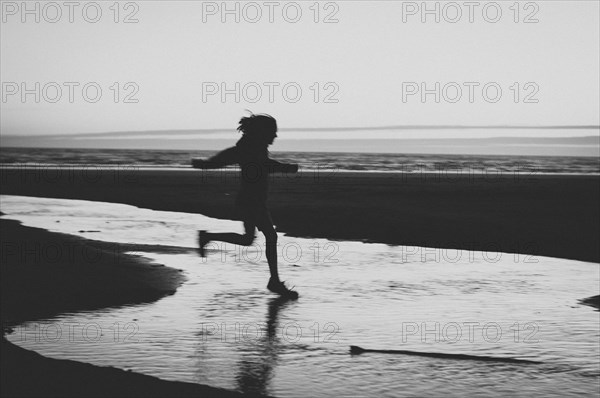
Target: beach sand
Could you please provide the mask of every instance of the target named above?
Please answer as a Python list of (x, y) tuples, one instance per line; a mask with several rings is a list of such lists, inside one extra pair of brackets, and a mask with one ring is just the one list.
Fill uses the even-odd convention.
[[(1, 278), (1, 314), (3, 330), (24, 321), (48, 318), (61, 313), (154, 301), (173, 293), (185, 279), (179, 270), (145, 262), (138, 258), (123, 254), (127, 246), (87, 240), (73, 236), (48, 232), (42, 229), (26, 227), (13, 220), (0, 220), (0, 240), (2, 244)], [(78, 397), (134, 397), (139, 396), (152, 397), (243, 396), (241, 394), (197, 384), (166, 381), (110, 367), (99, 367), (74, 361), (51, 359), (11, 344), (3, 337), (1, 343), (0, 367), (1, 371), (1, 397), (35, 396)], [(48, 250), (45, 255), (40, 255), (39, 250)], [(49, 254), (54, 249), (59, 255)]]
[[(308, 172), (293, 176), (275, 176), (272, 181), (269, 204), (277, 230), (293, 236), (377, 242), (400, 245), (510, 252), (599, 262), (600, 176), (454, 176), (371, 173), (322, 173)], [(2, 220), (2, 325), (48, 317), (64, 312), (156, 300), (172, 293), (184, 279), (178, 270), (147, 263), (123, 254), (126, 248), (25, 227), (14, 221)], [(236, 173), (193, 170), (149, 170), (125, 169), (118, 171), (37, 169), (25, 171), (3, 169), (0, 178), (1, 194), (78, 199), (123, 203), (151, 209), (205, 214), (211, 217), (233, 219), (235, 195), (240, 185)], [(221, 396), (230, 392), (199, 385), (169, 382), (112, 368), (102, 368), (70, 361), (48, 359), (2, 340), (2, 395), (56, 396), (181, 396), (214, 394)], [(21, 257), (23, 242), (29, 247), (46, 243), (78, 248), (72, 258), (49, 263), (29, 254)], [(89, 254), (97, 251), (101, 260), (90, 264)]]
[[(270, 187), (269, 207), (278, 230), (293, 236), (366, 241), (413, 246), (508, 252), (599, 262), (600, 176), (515, 175), (465, 175), (366, 173), (344, 173), (307, 171), (296, 175), (273, 176)], [(102, 172), (96, 169), (59, 171), (45, 168), (30, 170), (2, 170), (0, 194), (92, 200), (128, 204), (150, 209), (196, 213), (223, 219), (235, 219), (234, 202), (240, 184), (237, 173), (217, 171), (187, 170), (149, 170), (129, 168)]]
[(250, 396), (226, 390), (198, 384), (168, 381), (149, 376), (110, 367), (101, 367), (69, 360), (60, 360), (47, 358), (32, 351), (26, 350), (7, 342), (3, 338), (2, 343), (2, 359), (0, 363), (2, 378), (1, 396), (8, 397), (139, 397), (243, 397)]

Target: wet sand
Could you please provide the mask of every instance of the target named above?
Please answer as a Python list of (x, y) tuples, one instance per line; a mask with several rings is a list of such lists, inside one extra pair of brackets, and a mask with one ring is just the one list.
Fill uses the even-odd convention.
[[(278, 230), (292, 236), (366, 241), (405, 245), (529, 254), (596, 262), (600, 262), (600, 209), (600, 176), (502, 175), (464, 175), (314, 172), (309, 171), (293, 175), (272, 177), (269, 207)], [(116, 171), (94, 169), (57, 171), (46, 167), (29, 171), (2, 169), (0, 194), (92, 200), (129, 204), (150, 209), (199, 213), (215, 218), (235, 219), (234, 200), (240, 183), (237, 173), (219, 171), (185, 170), (149, 170), (123, 167)]]
[[(457, 176), (360, 173), (307, 172), (294, 176), (274, 176), (271, 184), (270, 207), (277, 229), (293, 236), (378, 242), (392, 244), (523, 253), (596, 262), (600, 261), (599, 228), (600, 176)], [(2, 311), (2, 325), (49, 317), (62, 312), (157, 300), (172, 293), (183, 280), (177, 270), (143, 263), (122, 254), (122, 248), (21, 226), (15, 222), (2, 220), (2, 227)], [(239, 182), (237, 175), (230, 172), (205, 172), (197, 170), (141, 170), (130, 168), (110, 171), (38, 168), (31, 170), (0, 170), (0, 194), (77, 199), (122, 203), (158, 210), (201, 213), (211, 217), (234, 219), (233, 205)], [(199, 385), (168, 382), (119, 370), (45, 358), (9, 344), (2, 339), (2, 395), (56, 395), (97, 396), (134, 395), (182, 396), (212, 392), (220, 396), (226, 392)], [(50, 263), (10, 254), (23, 252), (14, 244), (36, 242), (74, 247), (86, 245), (86, 254), (102, 251), (102, 260), (93, 264), (76, 249), (75, 257)]]
[[(1, 314), (3, 330), (24, 321), (48, 318), (61, 313), (80, 310), (90, 310), (121, 305), (154, 301), (173, 293), (184, 280), (179, 270), (145, 262), (135, 257), (123, 254), (127, 249), (125, 245), (108, 244), (23, 226), (13, 220), (0, 220), (0, 236), (2, 244), (1, 278)], [(0, 367), (1, 371), (1, 397), (29, 396), (85, 397), (150, 396), (162, 397), (175, 396), (243, 396), (240, 394), (197, 384), (164, 381), (157, 378), (133, 373), (110, 367), (99, 367), (73, 361), (50, 359), (11, 344), (3, 337), (1, 343)]]
[(3, 397), (160, 397), (244, 397), (249, 395), (241, 394), (222, 389), (197, 384), (167, 381), (153, 377), (110, 367), (101, 367), (69, 360), (60, 360), (47, 358), (32, 351), (26, 350), (2, 340), (2, 359), (0, 363), (0, 368), (2, 372), (2, 382), (1, 393)]

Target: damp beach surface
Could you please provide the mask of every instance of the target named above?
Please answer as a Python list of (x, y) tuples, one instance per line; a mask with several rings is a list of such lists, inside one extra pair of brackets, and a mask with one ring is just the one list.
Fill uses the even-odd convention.
[[(279, 236), (280, 273), (300, 294), (298, 301), (282, 301), (267, 291), (268, 269), (261, 237), (252, 246), (243, 248), (219, 243), (212, 246), (204, 260), (195, 252), (196, 229), (241, 232), (241, 222), (214, 219), (197, 214), (149, 210), (123, 204), (3, 195), (2, 202), (3, 218), (22, 221), (23, 225), (131, 247), (129, 254), (153, 263), (182, 270), (185, 280), (175, 293), (156, 302), (69, 313), (16, 325), (7, 337), (13, 343), (51, 358), (67, 359), (130, 370), (168, 380), (205, 384), (239, 391), (282, 396), (321, 396), (416, 395), (439, 391), (452, 395), (466, 391), (482, 395), (574, 395), (596, 393), (599, 378), (598, 313), (577, 300), (598, 294), (599, 267), (594, 263), (512, 253), (381, 244)], [(350, 345), (379, 350), (403, 350), (488, 357), (491, 361), (411, 356), (376, 352), (351, 355)], [(540, 364), (504, 363), (502, 358), (530, 360)]]

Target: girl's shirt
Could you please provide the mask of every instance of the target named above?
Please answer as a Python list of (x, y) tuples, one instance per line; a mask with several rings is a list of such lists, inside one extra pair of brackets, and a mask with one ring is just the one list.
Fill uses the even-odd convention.
[(206, 161), (194, 166), (206, 169), (215, 169), (224, 167), (228, 165), (238, 164), (240, 166), (241, 188), (236, 202), (241, 205), (257, 205), (262, 206), (266, 204), (268, 189), (269, 174), (276, 172), (297, 172), (296, 165), (281, 163), (269, 158), (267, 148), (258, 148), (240, 142), (236, 146), (223, 150)]

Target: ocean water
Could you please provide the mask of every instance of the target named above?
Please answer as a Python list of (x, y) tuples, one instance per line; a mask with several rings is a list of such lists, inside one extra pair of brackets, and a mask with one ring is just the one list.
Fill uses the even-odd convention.
[[(315, 396), (523, 396), (532, 397), (597, 395), (600, 378), (600, 313), (577, 300), (599, 294), (600, 264), (510, 253), (496, 253), (296, 238), (279, 234), (280, 273), (300, 294), (298, 301), (281, 301), (266, 290), (268, 272), (262, 239), (245, 249), (230, 245), (215, 245), (204, 260), (195, 253), (196, 230), (242, 232), (240, 222), (213, 219), (197, 214), (155, 211), (121, 204), (5, 195), (1, 197), (4, 218), (17, 219), (27, 225), (98, 240), (139, 245), (130, 253), (183, 271), (187, 280), (174, 294), (153, 303), (66, 314), (53, 318), (16, 326), (8, 340), (52, 358), (65, 358), (105, 366), (113, 366), (163, 378), (286, 397)], [(531, 360), (539, 364), (431, 358), (380, 353), (349, 354), (350, 344), (372, 349), (408, 350)], [(169, 253), (155, 245), (171, 246)]]
[[(273, 158), (284, 162), (297, 163), (304, 170), (372, 171), (413, 173), (418, 172), (440, 172), (464, 174), (493, 173), (512, 174), (516, 173), (533, 174), (600, 174), (600, 160), (596, 157), (572, 156), (519, 156), (475, 155), (389, 154), (376, 153), (276, 152), (271, 154)], [(34, 167), (42, 165), (50, 165), (66, 167), (75, 165), (93, 167), (127, 166), (131, 167), (190, 168), (192, 158), (207, 158), (218, 151), (145, 150), (122, 149), (24, 148), (3, 148), (0, 152), (0, 167)]]

